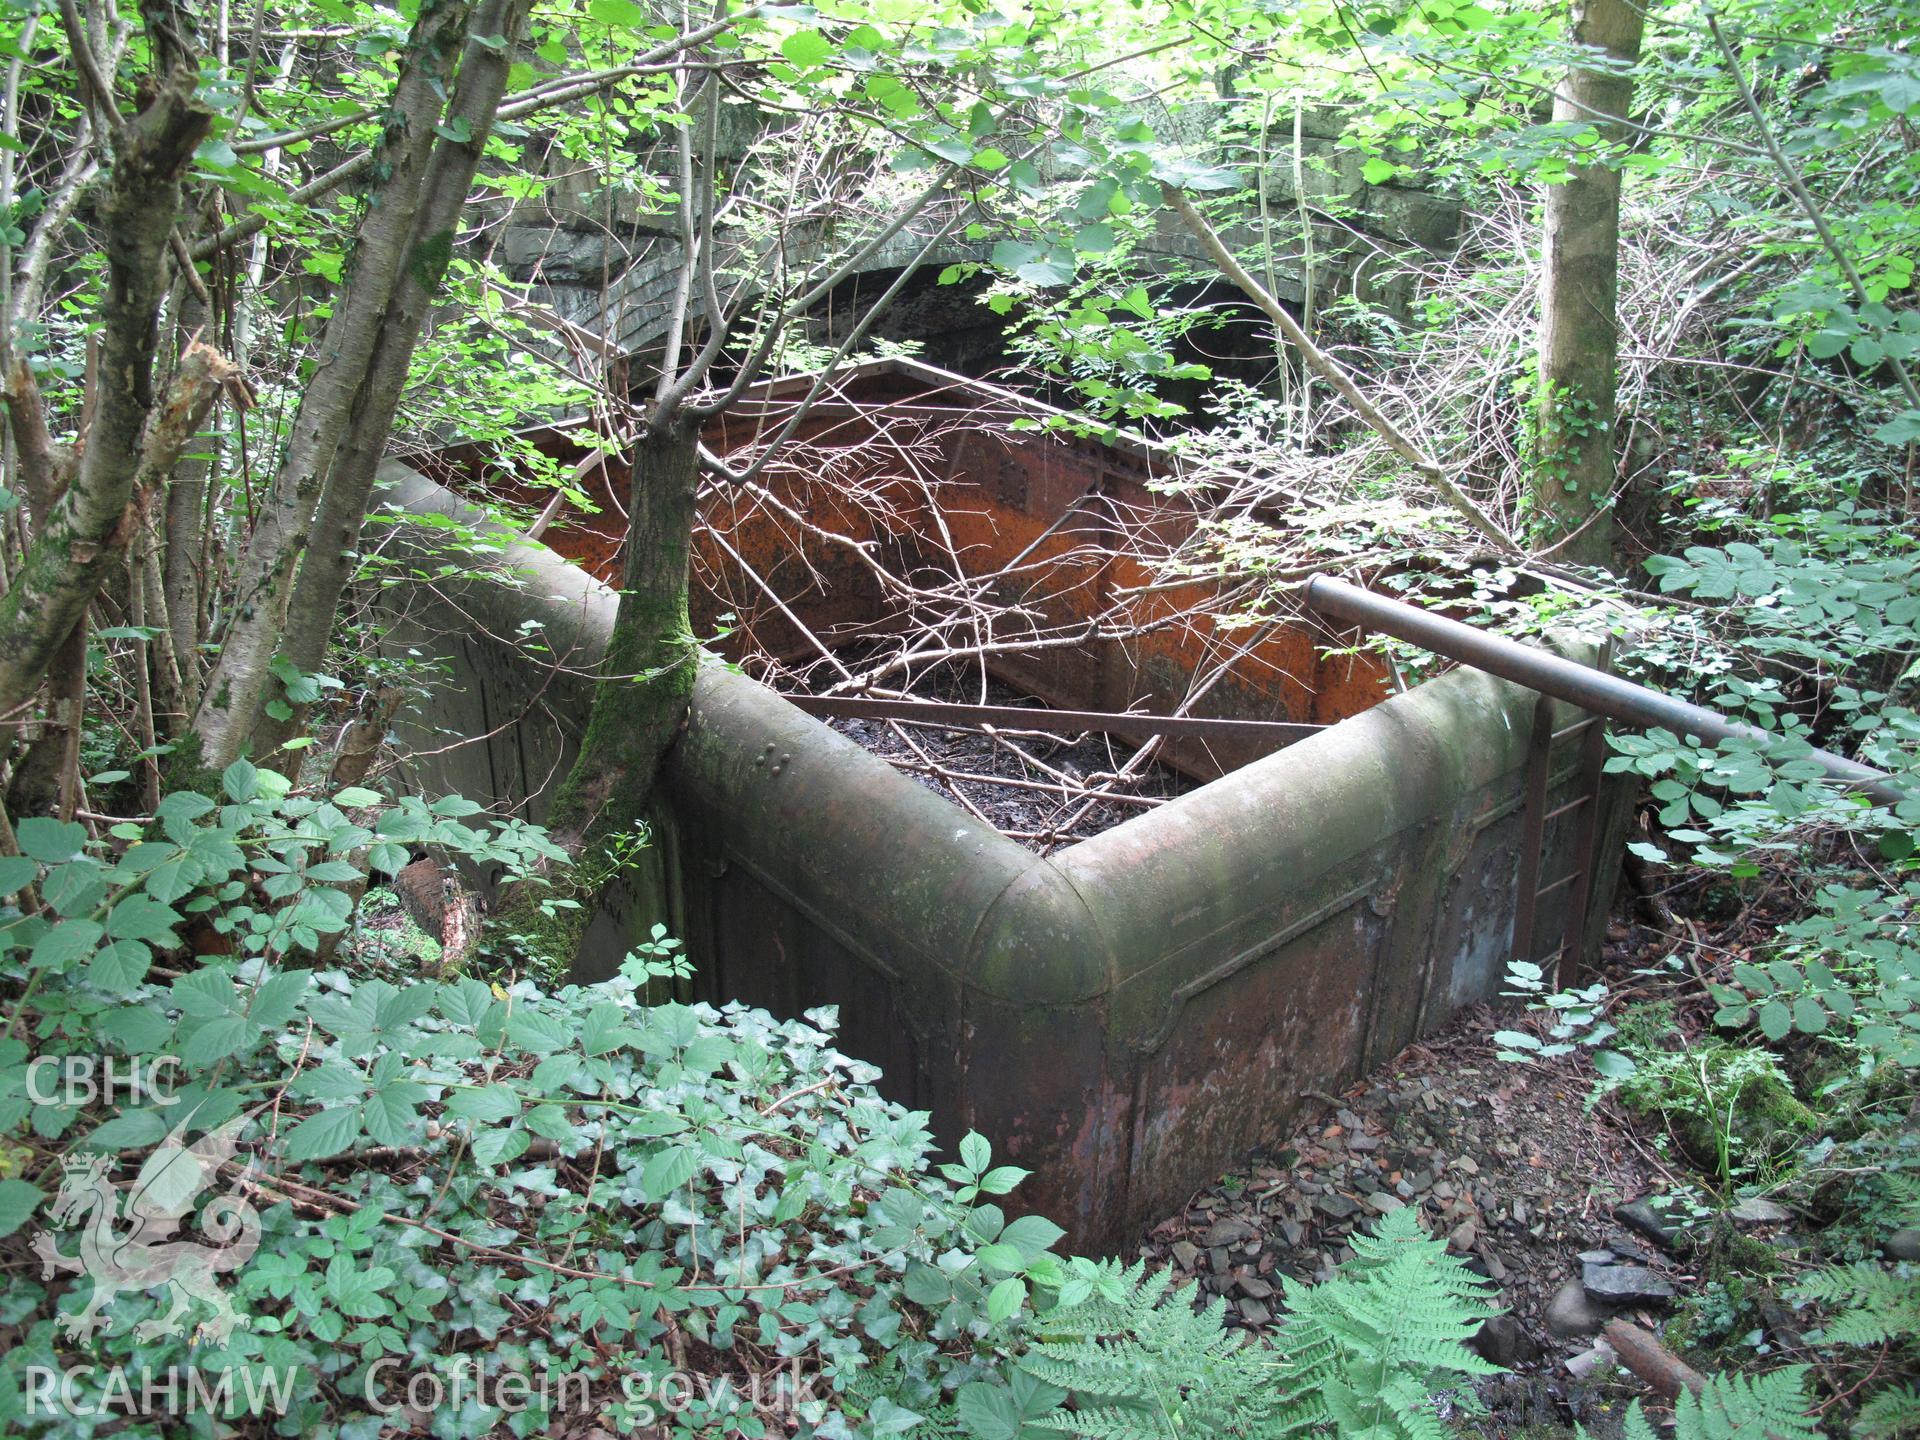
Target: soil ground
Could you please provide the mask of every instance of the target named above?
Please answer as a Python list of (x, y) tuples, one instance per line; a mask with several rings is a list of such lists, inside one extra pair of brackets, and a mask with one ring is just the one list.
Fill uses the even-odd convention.
[[(1555, 1296), (1586, 1271), (1582, 1257), (1651, 1274), (1683, 1299), (1701, 1283), (1687, 1259), (1668, 1252), (1614, 1217), (1617, 1207), (1669, 1186), (1675, 1178), (1655, 1148), (1646, 1124), (1608, 1104), (1588, 1105), (1595, 1074), (1577, 1055), (1522, 1065), (1498, 1060), (1491, 1034), (1516, 1018), (1483, 1006), (1461, 1013), (1445, 1031), (1401, 1053), (1391, 1064), (1339, 1095), (1321, 1095), (1284, 1141), (1266, 1147), (1154, 1228), (1139, 1252), (1229, 1300), (1230, 1322), (1266, 1332), (1281, 1309), (1281, 1277), (1322, 1280), (1348, 1255), (1350, 1232), (1405, 1204), (1421, 1207), (1428, 1230), (1498, 1285), (1507, 1318), (1493, 1322), (1476, 1348), (1512, 1373), (1480, 1387), (1491, 1414), (1467, 1424), (1483, 1436), (1564, 1435), (1576, 1421), (1598, 1440), (1617, 1433), (1628, 1401), (1638, 1397), (1655, 1416), (1668, 1408), (1596, 1346), (1597, 1320), (1620, 1315), (1658, 1334), (1671, 1310), (1665, 1302), (1586, 1307), (1591, 1328), (1548, 1324)], [(1617, 926), (1608, 952), (1614, 966), (1631, 965), (1638, 937)]]

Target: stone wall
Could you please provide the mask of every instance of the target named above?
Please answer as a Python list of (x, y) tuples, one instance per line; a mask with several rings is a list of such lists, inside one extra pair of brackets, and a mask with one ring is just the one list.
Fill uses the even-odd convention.
[[(642, 352), (663, 333), (678, 266), (679, 244), (672, 217), (644, 213), (634, 196), (589, 195), (579, 180), (561, 176), (542, 199), (517, 207), (505, 219), (495, 253), (514, 278), (533, 284), (532, 298), (627, 353)], [(1369, 185), (1362, 176), (1359, 152), (1339, 146), (1343, 118), (1334, 106), (1308, 106), (1302, 115), (1301, 187), (1314, 211), (1315, 290), (1324, 299), (1347, 291), (1403, 312), (1411, 295), (1406, 280), (1392, 274), (1394, 254), (1445, 250), (1457, 240), (1461, 218), (1458, 203), (1416, 184)], [(1278, 248), (1275, 281), (1283, 299), (1298, 305), (1304, 293), (1294, 170), (1292, 113), (1277, 114), (1261, 179)], [(936, 364), (961, 365), (964, 355), (939, 352), (939, 339), (952, 329), (980, 328), (986, 315), (973, 290), (950, 288), (920, 296), (909, 324), (886, 327), (891, 337), (932, 339)], [(1205, 261), (1197, 243), (1167, 215), (1140, 254), (1152, 266)], [(885, 280), (910, 260), (925, 239), (909, 230), (871, 259), (861, 273)], [(734, 164), (747, 157), (755, 134), (750, 113), (729, 108), (721, 151)], [(1213, 112), (1198, 105), (1178, 116), (1159, 115), (1156, 129), (1204, 143)], [(954, 262), (986, 259), (986, 248), (957, 238), (928, 257), (930, 274)], [(1248, 224), (1227, 233), (1235, 244), (1254, 244), (1257, 213), (1250, 209)], [(1077, 184), (1077, 176), (1062, 171), (1048, 177), (1061, 186)], [(824, 308), (817, 325), (824, 340), (832, 331)], [(808, 248), (804, 241), (790, 261), (804, 264)], [(672, 158), (661, 149), (657, 169)]]

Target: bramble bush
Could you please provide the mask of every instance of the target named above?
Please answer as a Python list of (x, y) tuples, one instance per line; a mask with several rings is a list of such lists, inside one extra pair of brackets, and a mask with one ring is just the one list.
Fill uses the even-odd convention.
[[(783, 1023), (751, 1009), (644, 1003), (647, 982), (685, 974), (674, 942), (662, 938), (634, 953), (616, 981), (546, 993), (535, 982), (423, 981), (294, 964), (354, 922), (349, 888), (367, 866), (392, 873), (422, 844), (524, 876), (558, 854), (534, 827), (478, 819), (469, 802), (291, 794), (281, 778), (241, 763), (225, 773), (223, 799), (174, 794), (152, 821), (92, 843), (83, 827), (29, 819), (18, 828), (23, 855), (0, 862), (10, 906), (0, 927), (0, 976), (17, 997), (0, 1061), (6, 1168), (0, 1198), (11, 1277), (1, 1321), (15, 1337), (0, 1368), (0, 1416), (9, 1428), (88, 1434), (117, 1364), (148, 1375), (186, 1369), (251, 1377), (228, 1398), (263, 1433), (358, 1436), (380, 1431), (381, 1378), (470, 1362), (477, 1390), (432, 1416), (434, 1434), (544, 1433), (544, 1400), (515, 1413), (486, 1403), (505, 1376), (580, 1375), (606, 1414), (637, 1426), (659, 1418), (663, 1377), (697, 1368), (708, 1381), (672, 1420), (688, 1435), (755, 1424), (756, 1377), (783, 1371), (799, 1379), (792, 1412), (822, 1436), (903, 1434), (988, 1363), (1039, 1283), (1059, 1283), (1055, 1225), (1038, 1217), (1007, 1218), (995, 1202), (1023, 1177), (968, 1136), (955, 1163), (933, 1168), (926, 1118), (878, 1097), (874, 1070), (831, 1049), (832, 1012)], [(180, 1160), (201, 1192), (239, 1196), (259, 1211), (260, 1251), (229, 1283), (243, 1320), (230, 1334), (140, 1335), (166, 1308), (165, 1292), (123, 1291), (85, 1342), (67, 1337), (91, 1285), (42, 1286), (27, 1248), (71, 1158), (92, 1152), (148, 1178)], [(36, 1103), (29, 1066), (98, 1050), (125, 1067), (168, 1059), (172, 1093), (115, 1108), (95, 1094)], [(93, 1365), (64, 1416), (28, 1413), (30, 1369)], [(188, 957), (181, 932), (198, 923), (230, 955)]]
[[(424, 846), (535, 885), (565, 862), (538, 828), (486, 818), (463, 799), (389, 801), (364, 788), (313, 797), (244, 762), (224, 772), (221, 796), (169, 795), (155, 816), (95, 838), (79, 825), (23, 820), (19, 855), (0, 860), (0, 981), (13, 997), (0, 1056), (0, 1249), (10, 1275), (0, 1305), (0, 1426), (33, 1435), (268, 1434), (372, 1439), (404, 1421), (437, 1436), (538, 1435), (580, 1410), (621, 1433), (751, 1436), (789, 1432), (846, 1440), (926, 1433), (992, 1440), (1086, 1432), (1084, 1409), (1031, 1371), (1062, 1338), (1100, 1324), (1120, 1366), (1154, 1363), (1183, 1416), (1230, 1414), (1245, 1433), (1269, 1433), (1267, 1381), (1284, 1373), (1377, 1411), (1432, 1416), (1427, 1390), (1485, 1369), (1458, 1345), (1486, 1307), (1433, 1244), (1389, 1236), (1394, 1295), (1421, 1295), (1436, 1344), (1403, 1356), (1389, 1342), (1402, 1328), (1368, 1257), (1328, 1286), (1289, 1290), (1298, 1335), (1322, 1337), (1287, 1361), (1183, 1296), (1169, 1302), (1112, 1263), (1056, 1257), (1057, 1225), (998, 1203), (1025, 1177), (970, 1134), (940, 1163), (924, 1115), (881, 1098), (875, 1069), (834, 1051), (832, 1009), (784, 1021), (742, 1006), (650, 1002), (651, 991), (688, 975), (676, 941), (656, 932), (606, 984), (555, 988), (508, 974), (427, 980), (394, 971), (382, 946), (350, 944), (365, 872), (394, 873)], [(158, 1238), (204, 1256), (209, 1241), (258, 1240), (217, 1263), (219, 1303), (169, 1292), (167, 1274), (82, 1272), (88, 1236), (122, 1259)], [(50, 1070), (78, 1060), (118, 1075), (166, 1073), (165, 1091), (50, 1090)], [(72, 1176), (131, 1175), (106, 1214), (64, 1209)], [(1227, 1391), (1167, 1361), (1196, 1343), (1239, 1377)], [(1288, 1432), (1337, 1429), (1338, 1415), (1290, 1403)], [(1142, 1434), (1200, 1433), (1141, 1415)], [(199, 1413), (176, 1412), (182, 1393), (203, 1397)]]

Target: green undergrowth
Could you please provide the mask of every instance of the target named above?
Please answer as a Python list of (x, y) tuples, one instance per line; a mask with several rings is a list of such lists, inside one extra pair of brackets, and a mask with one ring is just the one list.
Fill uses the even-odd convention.
[[(876, 1069), (838, 1051), (831, 1008), (784, 1020), (752, 1008), (650, 998), (688, 978), (676, 940), (659, 931), (603, 985), (562, 985), (502, 968), (430, 981), (378, 878), (423, 850), (490, 866), (535, 893), (566, 861), (537, 828), (487, 819), (464, 800), (305, 792), (242, 761), (211, 796), (184, 792), (103, 837), (46, 819), (20, 823), (21, 854), (0, 858), (0, 974), (14, 1022), (0, 1045), (0, 1430), (36, 1436), (533, 1436), (577, 1430), (629, 1435), (883, 1437), (1430, 1435), (1444, 1433), (1436, 1397), (1490, 1370), (1461, 1343), (1490, 1309), (1480, 1282), (1398, 1215), (1326, 1284), (1290, 1287), (1280, 1344), (1262, 1343), (1135, 1267), (1056, 1254), (1061, 1228), (1010, 1200), (1027, 1175), (966, 1134), (943, 1159), (926, 1116), (882, 1097)], [(150, 1076), (133, 1087), (47, 1086), (48, 1061), (75, 1077)]]

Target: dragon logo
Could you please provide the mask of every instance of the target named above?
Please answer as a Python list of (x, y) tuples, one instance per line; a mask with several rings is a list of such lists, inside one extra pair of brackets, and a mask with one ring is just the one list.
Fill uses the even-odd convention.
[[(187, 1329), (190, 1302), (200, 1301), (214, 1313), (197, 1327), (211, 1342), (224, 1343), (243, 1318), (215, 1277), (243, 1267), (259, 1247), (260, 1223), (257, 1212), (240, 1194), (242, 1183), (207, 1200), (199, 1209), (198, 1226), (213, 1244), (172, 1237), (237, 1147), (239, 1133), (255, 1111), (234, 1118), (188, 1145), (184, 1136), (192, 1118), (181, 1122), (153, 1151), (133, 1181), (120, 1185), (108, 1178), (115, 1162), (109, 1155), (67, 1156), (63, 1182), (48, 1215), (54, 1229), (42, 1229), (32, 1242), (46, 1280), (62, 1270), (92, 1279), (92, 1293), (84, 1310), (61, 1316), (60, 1325), (69, 1339), (84, 1342), (111, 1325), (105, 1311), (122, 1292), (166, 1289), (169, 1310), (134, 1327), (134, 1338), (145, 1342), (179, 1335)], [(57, 1249), (57, 1232), (79, 1231), (77, 1254), (68, 1257)]]

